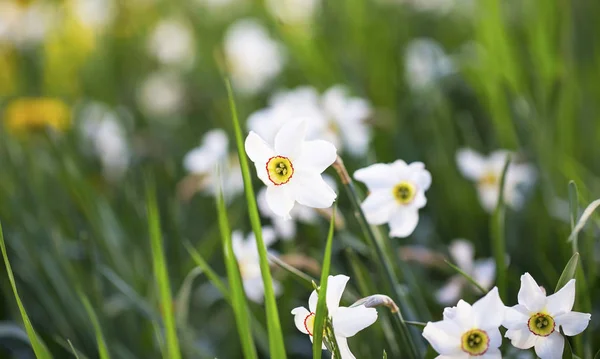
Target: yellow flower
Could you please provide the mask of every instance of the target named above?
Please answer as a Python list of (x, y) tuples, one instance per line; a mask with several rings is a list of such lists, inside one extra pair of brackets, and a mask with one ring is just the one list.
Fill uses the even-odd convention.
[(48, 127), (58, 131), (65, 131), (70, 125), (70, 109), (65, 103), (59, 100), (50, 98), (19, 98), (8, 104), (5, 110), (4, 115), (5, 126), (12, 132), (16, 133), (44, 129)]

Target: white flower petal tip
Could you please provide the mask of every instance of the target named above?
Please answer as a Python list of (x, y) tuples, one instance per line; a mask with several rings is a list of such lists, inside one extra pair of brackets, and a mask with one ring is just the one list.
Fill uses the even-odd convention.
[(534, 347), (537, 355), (542, 359), (548, 359), (561, 358), (564, 346), (564, 339), (560, 329), (566, 336), (574, 336), (584, 331), (587, 327), (591, 318), (590, 314), (572, 311), (575, 295), (575, 280), (569, 281), (564, 287), (554, 294), (547, 297), (545, 293), (529, 273), (525, 273), (521, 278), (521, 288), (518, 295), (519, 304), (511, 308), (507, 308), (503, 324), (508, 330), (504, 336), (510, 339), (513, 346), (522, 349)]
[[(491, 212), (496, 208), (499, 195), (500, 183), (503, 169), (507, 159), (512, 153), (505, 150), (497, 150), (486, 157), (470, 149), (459, 149), (456, 154), (456, 160), (458, 168), (464, 177), (476, 183), (479, 198), (482, 205), (486, 211)], [(504, 193), (504, 199), (506, 204), (510, 207), (518, 210), (525, 202), (525, 190), (533, 185), (537, 177), (535, 168), (531, 164), (511, 162), (506, 175)]]
[(356, 171), (353, 177), (366, 185), (370, 193), (363, 203), (362, 208), (369, 223), (373, 225), (380, 225), (389, 222), (390, 230), (390, 236), (404, 238), (412, 234), (419, 222), (419, 209), (424, 207), (427, 201), (425, 194), (431, 184), (431, 175), (425, 168), (424, 163), (416, 162), (408, 165), (403, 161), (399, 160), (390, 164), (375, 164)]
[(258, 176), (267, 187), (266, 194), (266, 203), (272, 213), (285, 219), (291, 219), (290, 213), (296, 203), (313, 208), (330, 208), (338, 195), (325, 181), (322, 176), (322, 172), (334, 162), (337, 157), (335, 147), (325, 141), (304, 141), (306, 125), (304, 121), (297, 120), (288, 123), (281, 127), (275, 136), (275, 147), (271, 146), (252, 130), (246, 138), (245, 146), (248, 157), (254, 162)]

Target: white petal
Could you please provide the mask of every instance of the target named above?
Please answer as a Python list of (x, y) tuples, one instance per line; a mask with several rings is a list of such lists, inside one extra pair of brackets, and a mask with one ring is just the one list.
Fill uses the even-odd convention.
[(591, 318), (591, 315), (587, 313), (574, 312), (570, 312), (554, 317), (556, 324), (562, 327), (564, 334), (568, 336), (574, 336), (579, 334), (583, 332), (587, 327)]
[(499, 186), (489, 185), (479, 185), (477, 189), (478, 189), (478, 193), (479, 199), (483, 208), (489, 213), (493, 212), (497, 206), (499, 195)]
[(435, 322), (428, 322), (422, 333), (423, 336), (437, 352), (443, 355), (451, 355), (461, 353), (461, 330), (453, 321), (447, 320)]
[(512, 307), (507, 307), (505, 313), (505, 317), (502, 325), (508, 329), (517, 329), (526, 328), (528, 320), (533, 313), (528, 310), (524, 305), (519, 304)]
[(333, 325), (336, 336), (351, 337), (355, 335), (355, 334), (371, 325), (377, 320), (377, 311), (373, 308), (367, 308), (363, 305), (351, 308), (345, 307), (340, 307), (333, 313)]
[(461, 329), (461, 333), (467, 331), (475, 327), (475, 319), (474, 312), (472, 306), (468, 303), (461, 299), (457, 304), (456, 307), (449, 308), (445, 308), (443, 314), (445, 320), (451, 320)]
[(475, 261), (473, 272), (473, 277), (477, 283), (481, 285), (485, 289), (490, 288), (495, 281), (496, 271), (495, 259), (491, 258)]
[(463, 278), (459, 275), (454, 275), (446, 285), (439, 289), (436, 293), (436, 298), (440, 303), (445, 304), (456, 304), (456, 303), (460, 297), (460, 295), (464, 282)]
[(495, 349), (500, 347), (502, 343), (502, 335), (498, 327), (492, 328), (486, 327), (485, 331), (488, 335), (490, 339), (489, 348), (491, 349)]
[(521, 285), (520, 289), (518, 293), (518, 303), (524, 305), (528, 310), (532, 312), (536, 312), (541, 311), (544, 307), (546, 303), (546, 297), (537, 283), (528, 272), (521, 276)]
[(291, 313), (294, 317), (294, 321), (296, 326), (299, 331), (305, 334), (309, 334), (304, 324), (306, 318), (310, 313), (306, 308), (302, 307), (297, 307), (292, 310)]
[(505, 333), (505, 337), (511, 339), (511, 344), (517, 348), (522, 349), (528, 349), (532, 347), (536, 344), (538, 337), (529, 331), (528, 327), (525, 327), (521, 329), (510, 329)]
[(418, 224), (419, 218), (418, 210), (410, 208), (404, 207), (399, 207), (391, 214), (389, 223), (390, 225), (390, 236), (404, 238), (410, 236)]
[(500, 350), (498, 349), (489, 349), (485, 354), (476, 358), (487, 359), (502, 359), (502, 355)]
[(291, 159), (295, 159), (301, 153), (304, 141), (306, 136), (307, 126), (306, 122), (303, 120), (293, 120), (283, 125), (275, 136), (274, 148), (278, 155), (282, 155)]
[(309, 309), (312, 313), (316, 313), (318, 301), (318, 294), (316, 290), (313, 290), (309, 298)]
[(568, 283), (557, 292), (552, 295), (548, 296), (546, 302), (546, 308), (549, 314), (553, 316), (557, 316), (561, 314), (567, 313), (571, 311), (573, 307), (575, 298), (575, 292), (576, 288), (575, 283), (575, 279), (571, 279)]
[(485, 296), (474, 303), (472, 307), (475, 320), (475, 325), (481, 328), (496, 328), (500, 326), (504, 320), (505, 316), (505, 307), (498, 293), (498, 289), (495, 287), (488, 292)]
[(471, 242), (463, 239), (458, 239), (453, 241), (452, 241), (449, 247), (449, 252), (452, 258), (459, 268), (460, 268), (469, 274), (472, 271), (474, 258), (474, 248)]
[[(285, 219), (281, 217), (275, 216), (272, 219), (272, 224), (278, 234), (282, 239), (287, 241), (293, 239), (296, 235), (296, 222), (293, 220)], [(292, 211), (293, 213), (293, 208)]]
[(408, 165), (409, 170), (412, 172), (411, 177), (416, 184), (418, 189), (423, 191), (427, 191), (431, 186), (432, 178), (430, 172), (426, 170), (424, 164), (421, 162), (414, 162)]
[(562, 335), (558, 332), (554, 332), (547, 337), (539, 337), (535, 345), (535, 351), (538, 356), (542, 359), (561, 359), (563, 354), (564, 346), (564, 339)]
[(294, 205), (295, 201), (294, 197), (290, 192), (286, 185), (282, 185), (280, 186), (268, 186), (266, 194), (267, 202), (269, 206), (273, 213), (279, 216), (286, 218), (291, 218), (289, 214)]
[(393, 171), (392, 165), (386, 164), (375, 164), (358, 170), (353, 175), (354, 179), (364, 183), (371, 192), (378, 189), (387, 188), (391, 191), (392, 187), (397, 184), (398, 180)]
[(427, 203), (427, 199), (424, 192), (421, 190), (417, 190), (414, 200), (408, 205), (416, 209), (424, 208)]
[(330, 313), (333, 313), (339, 306), (342, 295), (347, 283), (350, 278), (345, 275), (338, 275), (334, 276), (328, 276), (327, 290), (326, 297), (327, 307)]
[[(511, 151), (503, 150), (496, 150), (489, 155), (488, 160), (488, 167), (496, 173), (500, 174), (503, 170), (509, 155), (513, 154)], [(509, 171), (511, 171), (514, 164), (509, 165)]]
[(246, 279), (243, 280), (243, 286), (247, 297), (255, 303), (262, 304), (264, 300), (264, 284), (261, 277), (256, 278)]
[(302, 145), (302, 149), (300, 155), (294, 159), (293, 164), (297, 170), (307, 169), (317, 173), (321, 173), (334, 163), (337, 157), (337, 151), (333, 144), (323, 140), (316, 140), (312, 141), (305, 141)]
[(314, 208), (330, 208), (338, 195), (333, 190), (323, 179), (321, 175), (315, 172), (303, 171), (295, 171), (294, 176), (288, 184), (294, 193), (297, 202), (303, 205)]
[(251, 131), (247, 137), (245, 143), (245, 149), (248, 156), (254, 163), (259, 163), (264, 166), (268, 161), (271, 157), (275, 156), (275, 151), (258, 135), (255, 132)]
[(338, 345), (338, 348), (340, 353), (341, 359), (356, 359), (356, 358), (352, 353), (348, 345), (346, 337), (336, 336), (336, 341)]
[(398, 205), (393, 196), (391, 190), (387, 189), (379, 189), (371, 192), (361, 205), (361, 207), (369, 224), (376, 225), (380, 225), (389, 222), (391, 215), (398, 206)]
[(274, 229), (266, 226), (262, 228), (262, 236), (265, 247), (268, 247), (275, 242), (277, 238)]
[(238, 230), (232, 232), (231, 237), (232, 241), (232, 245), (234, 254), (238, 260), (245, 254), (245, 247), (244, 238), (242, 232)]
[(471, 180), (475, 181), (479, 179), (483, 174), (485, 170), (486, 166), (486, 162), (485, 158), (478, 153), (470, 149), (462, 149), (457, 152), (456, 157), (457, 164), (460, 171), (465, 177)]

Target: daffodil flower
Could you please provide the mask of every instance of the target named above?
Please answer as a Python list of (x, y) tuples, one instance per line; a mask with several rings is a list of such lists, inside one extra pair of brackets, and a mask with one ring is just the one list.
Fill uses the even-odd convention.
[[(259, 304), (264, 301), (264, 284), (262, 278), (257, 244), (256, 239), (253, 233), (249, 234), (245, 240), (241, 231), (234, 231), (232, 234), (232, 244), (234, 254), (237, 260), (246, 296), (251, 300)], [(275, 242), (276, 238), (273, 230), (267, 226), (262, 229), (262, 235), (265, 246), (268, 247)], [(272, 282), (275, 295), (280, 295), (282, 291), (281, 284), (274, 279)]]
[[(494, 281), (496, 272), (495, 268), (495, 260), (492, 258), (478, 260), (474, 260), (474, 248), (471, 242), (463, 239), (457, 239), (452, 242), (449, 247), (450, 254), (455, 264), (462, 270), (469, 275), (482, 287), (487, 290), (491, 287)], [(453, 304), (459, 299), (462, 289), (469, 284), (462, 275), (456, 273), (444, 287), (437, 291), (436, 297), (440, 303), (447, 304)]]
[(572, 311), (575, 298), (575, 279), (570, 280), (564, 287), (554, 294), (547, 297), (529, 273), (525, 273), (521, 278), (521, 287), (518, 294), (518, 304), (507, 310), (503, 326), (508, 329), (505, 336), (510, 339), (513, 346), (522, 349), (528, 349), (535, 346), (536, 355), (543, 359), (559, 359), (563, 357), (564, 339), (559, 329), (567, 336), (574, 336), (583, 332), (587, 327), (591, 318), (590, 314)]
[(163, 65), (181, 67), (187, 69), (193, 64), (195, 56), (195, 40), (193, 34), (188, 25), (179, 19), (172, 18), (160, 21), (156, 26), (148, 40), (147, 46), (150, 53)]
[(423, 336), (439, 354), (438, 359), (502, 359), (499, 348), (502, 342), (502, 338), (499, 328), (505, 316), (505, 307), (498, 294), (498, 290), (494, 287), (487, 295), (471, 305), (462, 300), (459, 301), (456, 307), (448, 308), (444, 310), (442, 321), (428, 323), (423, 331)]
[(361, 206), (369, 223), (373, 225), (390, 224), (390, 237), (408, 237), (415, 229), (419, 220), (418, 210), (426, 205), (427, 201), (424, 192), (431, 186), (431, 175), (425, 168), (424, 164), (420, 162), (415, 162), (408, 165), (402, 160), (398, 160), (390, 164), (375, 164), (359, 170), (354, 173), (354, 179), (365, 183), (370, 193)]
[[(348, 345), (347, 338), (354, 336), (355, 334), (373, 324), (377, 319), (377, 311), (373, 308), (368, 308), (363, 305), (359, 305), (354, 307), (340, 307), (339, 304), (344, 290), (350, 277), (344, 275), (328, 276), (326, 299), (328, 314), (331, 321), (340, 356), (343, 359), (356, 359), (350, 350)], [(310, 336), (311, 343), (313, 340), (313, 330), (317, 304), (318, 300), (318, 295), (317, 291), (313, 291), (309, 298), (309, 308), (301, 307), (294, 308), (291, 312), (294, 317), (295, 324), (299, 331)], [(325, 343), (321, 348), (326, 349)]]
[[(496, 208), (499, 196), (500, 184), (503, 169), (508, 157), (511, 153), (509, 151), (499, 150), (492, 153), (487, 158), (470, 149), (461, 149), (456, 153), (456, 158), (459, 169), (466, 178), (472, 181), (476, 182), (479, 198), (482, 205), (486, 211), (491, 212)], [(534, 166), (527, 164), (519, 164), (511, 162), (507, 171), (505, 182), (504, 195), (504, 200), (507, 205), (515, 209), (522, 207), (525, 198), (523, 194), (522, 190), (532, 185), (536, 178), (536, 172)]]
[(289, 219), (291, 210), (296, 202), (302, 205), (315, 208), (327, 208), (331, 206), (337, 197), (336, 192), (322, 179), (321, 173), (334, 162), (337, 157), (336, 149), (331, 143), (321, 140), (305, 141), (306, 131), (306, 125), (304, 121), (293, 121), (281, 127), (275, 138), (273, 147), (268, 144), (256, 133), (251, 132), (246, 139), (245, 146), (246, 152), (255, 165), (258, 176), (267, 187), (266, 197), (268, 205), (273, 212), (279, 216)]

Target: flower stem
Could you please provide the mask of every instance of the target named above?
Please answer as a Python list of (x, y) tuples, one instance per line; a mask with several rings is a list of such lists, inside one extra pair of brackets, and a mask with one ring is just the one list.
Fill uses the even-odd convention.
[(503, 167), (500, 183), (500, 187), (498, 201), (496, 208), (492, 216), (491, 233), (492, 246), (496, 263), (497, 283), (500, 298), (506, 301), (506, 264), (505, 260), (506, 256), (505, 231), (505, 213), (504, 190), (507, 172), (512, 158), (509, 155)]
[[(393, 296), (396, 302), (402, 306), (406, 302), (402, 300), (403, 295), (397, 291), (398, 280), (389, 260), (367, 221), (360, 205), (360, 200), (353, 182), (346, 169), (341, 158), (338, 156), (333, 166), (339, 176), (354, 209), (354, 214), (365, 236), (374, 250), (378, 260), (379, 266), (388, 284), (388, 289)], [(410, 357), (415, 359), (420, 357), (419, 352), (400, 309), (394, 317), (397, 318), (399, 329)]]

